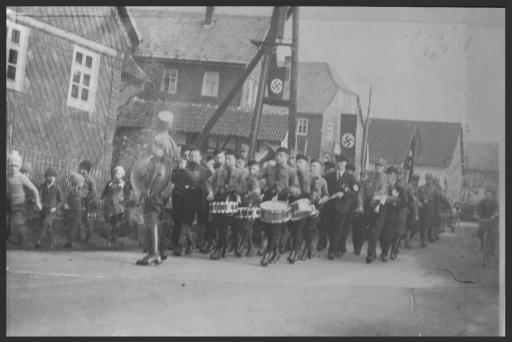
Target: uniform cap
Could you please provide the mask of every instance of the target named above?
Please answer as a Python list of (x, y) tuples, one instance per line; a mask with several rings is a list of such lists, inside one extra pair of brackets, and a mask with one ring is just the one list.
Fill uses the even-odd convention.
[(301, 153), (298, 153), (295, 158), (297, 161), (301, 159), (307, 161), (308, 161), (308, 160), (307, 156)]
[(395, 167), (391, 166), (387, 168), (385, 173), (387, 174), (394, 173), (398, 173), (398, 171)]

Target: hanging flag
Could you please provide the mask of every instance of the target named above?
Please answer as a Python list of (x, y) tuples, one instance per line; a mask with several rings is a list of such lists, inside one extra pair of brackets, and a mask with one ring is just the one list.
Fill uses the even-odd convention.
[(415, 133), (414, 131), (413, 135), (405, 160), (404, 164), (404, 168), (408, 171), (408, 175), (407, 179), (409, 183), (410, 181), (414, 171), (414, 159), (415, 155), (416, 137)]
[(277, 53), (274, 51), (270, 58), (269, 71), (268, 83), (267, 85), (268, 97), (272, 99), (282, 99), (285, 81), (286, 67), (277, 67)]
[[(355, 165), (355, 156), (356, 134), (357, 116), (353, 114), (341, 114), (341, 120), (339, 141), (340, 149), (341, 154), (345, 155), (349, 160), (349, 161)], [(329, 136), (332, 134), (328, 131), (332, 128), (329, 127), (330, 123), (328, 123), (327, 130), (328, 130), (327, 135)]]

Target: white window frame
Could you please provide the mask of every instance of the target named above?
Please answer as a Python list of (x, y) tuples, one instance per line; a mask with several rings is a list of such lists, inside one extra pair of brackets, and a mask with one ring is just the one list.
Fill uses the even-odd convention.
[[(6, 20), (7, 31), (6, 50), (6, 87), (13, 90), (18, 91), (23, 91), (23, 82), (25, 75), (25, 70), (27, 55), (29, 28), (15, 23), (9, 20)], [(13, 64), (8, 62), (9, 55), (9, 51), (13, 49), (16, 50), (18, 54), (17, 59), (15, 66), (16, 69), (15, 74), (15, 81), (7, 79), (7, 72), (8, 66)], [(12, 33), (14, 29), (18, 30), (20, 33), (19, 44), (12, 43)]]
[[(161, 91), (164, 92), (171, 94), (175, 94), (177, 93), (178, 83), (178, 70), (176, 69), (165, 69), (163, 73), (162, 78)], [(165, 89), (165, 85), (166, 75), (169, 75), (169, 83), (167, 87), (167, 89)], [(172, 77), (174, 73), (174, 79), (173, 81)]]
[(332, 140), (333, 138), (334, 128), (334, 124), (332, 122), (328, 122), (327, 127), (327, 138)]
[(207, 97), (217, 97), (219, 92), (219, 72), (210, 71), (206, 71), (203, 76), (201, 95)]
[[(101, 55), (76, 45), (75, 45), (73, 51), (68, 91), (67, 105), (75, 108), (89, 112), (93, 111), (95, 107), (95, 101), (98, 83), (98, 75)], [(72, 88), (75, 83), (74, 80), (74, 76), (75, 72), (80, 72), (79, 91), (78, 98), (72, 97)], [(89, 85), (87, 88), (83, 83), (83, 74), (86, 73), (90, 75)], [(85, 87), (88, 91), (88, 97), (87, 101), (81, 100), (82, 92)], [(77, 53), (81, 53), (83, 55), (82, 66), (76, 62), (76, 57)], [(85, 66), (86, 57), (92, 57), (92, 63), (90, 68)]]
[(307, 136), (308, 133), (309, 119), (307, 119), (301, 118), (297, 120), (297, 127), (296, 134), (300, 136)]

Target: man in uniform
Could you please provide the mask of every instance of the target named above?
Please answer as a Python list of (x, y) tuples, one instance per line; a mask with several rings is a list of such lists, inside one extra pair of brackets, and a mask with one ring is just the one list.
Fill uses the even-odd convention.
[(376, 196), (387, 195), (387, 186), (386, 175), (383, 173), (386, 162), (382, 157), (375, 164), (375, 171), (369, 174), (366, 180), (363, 184), (364, 212), (364, 219), (368, 227), (367, 235), (368, 241), (367, 254), (366, 263), (372, 263), (376, 258), (376, 251), (377, 241), (380, 241), (382, 229), (385, 222), (386, 214), (386, 208), (383, 204)]
[(418, 193), (419, 201), (421, 204), (421, 217), (420, 230), (421, 246), (426, 248), (425, 239), (425, 234), (429, 238), (429, 242), (435, 242), (432, 233), (434, 221), (435, 212), (437, 207), (437, 203), (439, 202), (440, 192), (433, 183), (433, 178), (431, 174), (427, 173), (425, 176), (425, 184), (418, 189)]
[[(292, 193), (290, 197), (290, 204), (297, 200), (310, 197), (311, 187), (311, 179), (308, 161), (306, 156), (299, 152), (296, 156), (296, 162), (297, 178), (299, 185), (299, 191), (295, 194)], [(291, 234), (291, 244), (292, 244), (290, 253), (287, 259), (292, 265), (297, 258), (299, 251), (300, 245), (303, 239), (303, 232), (306, 221), (306, 217), (298, 220), (288, 221), (288, 227)]]
[[(319, 233), (317, 245), (317, 251), (319, 252), (327, 247), (327, 218), (328, 214), (326, 211), (326, 207), (324, 204), (320, 209)], [(334, 164), (330, 161), (326, 161), (323, 165), (324, 165), (324, 173), (323, 177), (324, 181), (328, 175), (334, 172), (336, 172)]]
[[(359, 255), (363, 244), (365, 239), (365, 230), (361, 222), (361, 214), (360, 214), (363, 210), (363, 204), (362, 193), (360, 190), (360, 182), (357, 182), (357, 195), (353, 197), (351, 207), (349, 211), (348, 221), (349, 225), (348, 232), (352, 231), (353, 252), (355, 255)], [(348, 164), (346, 170), (351, 174), (357, 179), (355, 172), (355, 166), (352, 164)]]
[(346, 240), (350, 224), (348, 221), (349, 212), (359, 189), (355, 177), (345, 170), (347, 159), (344, 155), (336, 155), (336, 172), (328, 174), (326, 178), (329, 194), (331, 194), (330, 200), (325, 204), (327, 213), (326, 218), (328, 230), (329, 243), (328, 260), (334, 260), (339, 251), (342, 257), (346, 251)]
[[(311, 162), (311, 194), (310, 198), (317, 210), (321, 211), (323, 206), (327, 201), (329, 197), (327, 183), (324, 177), (322, 177), (322, 168), (319, 161), (315, 160)], [(310, 260), (313, 256), (313, 249), (312, 244), (315, 231), (320, 221), (320, 216), (314, 217), (307, 217), (304, 228), (304, 233), (305, 245), (300, 257), (301, 260), (305, 260), (307, 256)]]
[(189, 158), (184, 174), (185, 180), (183, 181), (185, 185), (184, 199), (181, 204), (175, 204), (177, 209), (181, 214), (180, 220), (181, 226), (178, 249), (174, 254), (180, 256), (184, 247), (186, 254), (190, 254), (193, 241), (191, 229), (193, 223), (196, 216), (198, 225), (205, 226), (207, 222), (208, 210), (208, 204), (206, 196), (207, 192), (207, 180), (212, 175), (205, 163), (202, 163), (202, 155), (200, 150), (196, 147), (190, 147)]
[[(290, 194), (290, 187), (294, 186), (298, 188), (298, 183), (295, 171), (288, 166), (288, 152), (286, 148), (281, 147), (276, 150), (275, 159), (275, 164), (267, 166), (262, 173), (262, 177), (265, 181), (265, 189), (263, 201), (268, 201), (274, 198), (281, 201), (287, 201)], [(266, 266), (271, 262), (276, 262), (279, 257), (279, 247), (280, 235), (284, 227), (286, 227), (286, 223), (273, 224), (269, 223), (263, 223), (266, 235), (268, 240), (265, 252), (261, 260), (261, 265)]]
[(412, 207), (407, 216), (406, 225), (405, 248), (412, 248), (410, 242), (419, 229), (419, 209), (420, 211), (418, 196), (418, 191), (419, 175), (414, 174), (411, 176), (411, 180), (408, 184), (408, 189), (413, 200)]
[[(241, 207), (258, 207), (260, 202), (261, 188), (259, 180), (259, 166), (255, 160), (250, 160), (248, 163), (248, 169), (246, 174), (245, 169), (242, 174), (242, 183), (243, 195), (241, 198)], [(236, 218), (233, 227), (235, 251), (235, 256), (242, 257), (243, 248), (247, 245), (247, 251), (246, 256), (252, 256), (253, 248), (253, 244), (252, 240), (253, 236), (253, 230), (255, 223), (255, 219), (248, 219)]]
[(396, 258), (399, 252), (399, 244), (403, 235), (405, 232), (405, 223), (407, 215), (409, 201), (408, 192), (404, 186), (403, 177), (405, 172), (402, 168), (398, 170), (393, 167), (389, 167), (386, 171), (389, 186), (388, 199), (385, 204), (387, 207), (386, 220), (382, 232), (382, 240), (381, 247), (382, 251), (381, 260), (386, 263), (389, 254), (390, 254), (389, 258), (392, 260)]
[[(242, 181), (243, 175), (242, 171), (236, 168), (236, 159), (232, 151), (225, 154), (225, 163), (217, 169), (207, 183), (208, 191), (208, 201), (223, 202), (227, 201), (240, 203), (243, 194)], [(210, 259), (217, 260), (225, 255), (228, 244), (228, 226), (233, 228), (235, 218), (234, 214), (213, 214), (213, 224), (218, 234), (218, 243), (216, 248), (210, 256)]]

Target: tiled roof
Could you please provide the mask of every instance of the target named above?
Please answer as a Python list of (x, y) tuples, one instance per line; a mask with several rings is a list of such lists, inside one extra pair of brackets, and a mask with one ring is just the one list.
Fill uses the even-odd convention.
[(454, 151), (461, 133), (461, 123), (445, 122), (415, 121), (403, 120), (378, 119), (374, 118), (370, 122), (368, 141), (370, 153), (370, 162), (374, 162), (382, 156), (388, 163), (398, 165), (404, 160), (415, 125), (417, 127), (421, 145), (421, 150), (418, 154), (415, 164), (421, 166), (439, 167), (444, 168), (448, 167), (453, 157)]
[(498, 144), (492, 143), (470, 142), (466, 142), (464, 145), (464, 152), (467, 157), (467, 163), (466, 168), (470, 170), (489, 171), (499, 171), (499, 163)]
[[(357, 96), (342, 79), (340, 75), (327, 63), (323, 62), (300, 62), (298, 68), (298, 85), (297, 104), (299, 113), (312, 114), (323, 114), (332, 102), (338, 91), (342, 91)], [(285, 86), (283, 92), (283, 99), (289, 99), (289, 82), (285, 82)], [(271, 107), (276, 109), (279, 107)]]
[[(119, 114), (116, 127), (146, 128), (159, 126), (159, 120), (156, 115), (162, 110), (168, 110), (174, 114), (174, 119), (173, 126), (175, 130), (180, 132), (195, 133), (201, 132), (209, 119), (218, 107), (209, 105), (186, 103), (167, 103), (160, 101), (133, 101), (130, 106)], [(229, 107), (217, 122), (211, 130), (211, 134), (216, 135), (243, 137), (248, 138), (250, 134), (252, 116), (252, 112), (247, 111), (237, 108)], [(288, 128), (287, 115), (268, 113), (264, 113), (261, 120), (261, 126), (258, 135), (258, 140), (281, 141), (285, 138)]]
[(126, 31), (123, 32), (122, 21), (117, 8), (113, 6), (13, 6), (8, 7), (19, 14), (27, 15), (43, 22), (76, 34), (87, 39), (98, 42), (113, 49), (124, 52), (132, 44)]
[(130, 13), (142, 35), (142, 41), (136, 55), (144, 56), (184, 60), (205, 61), (244, 64), (248, 64), (258, 50), (249, 40), (263, 40), (270, 22), (270, 17), (242, 16), (213, 14), (214, 24), (210, 26), (204, 26), (204, 13), (171, 12), (171, 11), (137, 8), (130, 8)]

